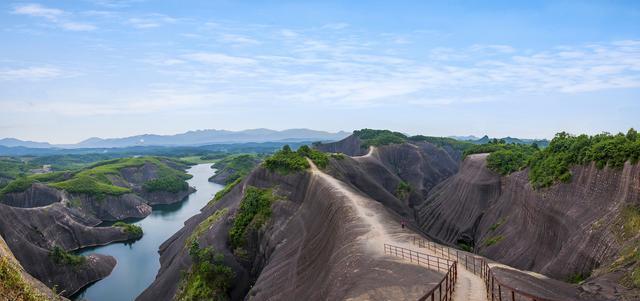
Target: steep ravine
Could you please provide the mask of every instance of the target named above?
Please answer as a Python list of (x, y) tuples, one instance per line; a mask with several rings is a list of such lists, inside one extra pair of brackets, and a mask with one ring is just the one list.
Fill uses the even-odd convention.
[[(577, 275), (589, 276), (595, 268), (609, 264), (619, 257), (625, 242), (620, 240), (620, 213), (627, 207), (640, 205), (640, 166), (627, 163), (622, 170), (599, 169), (594, 165), (572, 167), (573, 178), (570, 183), (554, 185), (546, 189), (534, 190), (529, 183), (526, 169), (507, 176), (500, 176), (486, 168), (486, 155), (472, 155), (463, 162), (459, 173), (435, 187), (425, 202), (417, 207), (419, 224), (426, 233), (452, 245), (464, 244), (475, 247), (475, 251), (497, 261), (522, 269), (538, 272), (558, 280), (566, 280)], [(610, 278), (621, 278), (604, 270), (602, 281), (596, 277), (591, 279), (588, 292), (600, 292), (612, 298), (623, 298), (634, 293)]]

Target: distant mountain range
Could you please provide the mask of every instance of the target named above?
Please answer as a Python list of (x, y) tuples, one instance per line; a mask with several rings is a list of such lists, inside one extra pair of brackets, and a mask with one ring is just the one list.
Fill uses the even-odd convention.
[[(504, 137), (502, 138), (496, 138), (499, 140), (503, 140), (507, 143), (524, 144), (531, 144), (535, 143), (541, 147), (547, 147), (550, 141), (546, 139), (528, 139), (508, 137)], [(471, 142), (477, 144), (483, 144), (487, 143), (495, 138), (491, 138), (486, 135), (481, 138), (471, 135), (469, 136), (451, 136), (449, 137), (458, 140)]]
[(291, 129), (279, 131), (267, 129), (254, 129), (239, 131), (233, 131), (208, 129), (204, 130), (189, 131), (185, 133), (170, 135), (161, 135), (149, 134), (120, 138), (110, 138), (106, 139), (94, 137), (85, 140), (75, 144), (59, 144), (57, 145), (44, 142), (23, 141), (15, 138), (8, 138), (0, 139), (0, 146), (13, 147), (40, 148), (62, 148), (66, 149), (83, 148), (117, 148), (137, 146), (196, 146), (212, 144), (224, 144), (257, 142), (255, 143), (268, 142), (291, 142), (314, 141), (333, 141), (342, 139), (351, 134), (343, 131), (335, 133), (305, 129)]

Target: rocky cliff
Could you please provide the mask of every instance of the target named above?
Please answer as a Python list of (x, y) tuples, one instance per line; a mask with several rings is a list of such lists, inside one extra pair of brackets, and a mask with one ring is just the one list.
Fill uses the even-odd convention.
[[(623, 249), (634, 242), (621, 241), (624, 224), (624, 212), (640, 206), (640, 166), (626, 163), (621, 170), (608, 168), (598, 169), (595, 164), (572, 167), (572, 181), (537, 190), (530, 186), (527, 169), (507, 176), (500, 176), (486, 168), (486, 155), (472, 155), (465, 159), (458, 174), (446, 180), (434, 188), (425, 202), (417, 207), (418, 222), (425, 232), (449, 244), (473, 246), (475, 251), (497, 261), (519, 268), (538, 272), (560, 280), (587, 278), (598, 267), (609, 266), (622, 255)], [(610, 278), (621, 280), (623, 273), (619, 268), (600, 271), (585, 284), (584, 290), (598, 291), (612, 298), (627, 298), (638, 293)], [(632, 241), (640, 234), (636, 232), (628, 237)]]
[[(65, 296), (69, 296), (88, 284), (101, 279), (110, 274), (116, 263), (113, 257), (96, 254), (90, 255), (83, 259), (72, 255), (65, 257), (68, 252), (87, 247), (134, 239), (134, 235), (124, 232), (121, 228), (107, 227), (94, 227), (105, 221), (115, 221), (130, 218), (143, 218), (151, 213), (151, 205), (172, 203), (181, 201), (194, 190), (183, 181), (187, 178), (183, 171), (186, 166), (167, 159), (157, 158), (131, 158), (103, 162), (83, 170), (58, 176), (46, 177), (49, 181), (41, 182), (29, 177), (19, 180), (28, 184), (23, 190), (18, 189), (23, 185), (14, 185), (11, 191), (3, 194), (0, 206), (0, 233), (13, 253), (28, 273), (50, 287), (54, 287)], [(57, 250), (61, 258), (74, 263), (62, 262), (51, 255)]]
[[(414, 298), (425, 287), (414, 280), (437, 279), (437, 273), (368, 256), (363, 251), (359, 238), (365, 229), (353, 209), (335, 189), (314, 177), (307, 171), (284, 175), (259, 167), (219, 200), (204, 208), (201, 213), (187, 221), (184, 227), (161, 246), (161, 268), (155, 282), (139, 296), (137, 300), (169, 300), (181, 292), (182, 275), (194, 264), (189, 253), (190, 240), (196, 238), (202, 247), (211, 247), (224, 255), (224, 264), (232, 268), (236, 274), (227, 295), (233, 300), (308, 299), (314, 300), (327, 299), (335, 300), (353, 298)], [(458, 164), (444, 150), (425, 143), (405, 145), (392, 145), (375, 148), (368, 155), (360, 157), (338, 157), (331, 159), (325, 171), (346, 185), (369, 199), (384, 214), (388, 215), (388, 228), (399, 228), (400, 220), (412, 220), (413, 214), (408, 205), (414, 200), (418, 200), (434, 186), (455, 172)], [(250, 187), (272, 189), (278, 199), (271, 207), (271, 217), (264, 226), (249, 231), (246, 245), (240, 251), (231, 246), (228, 234), (233, 225), (242, 201)], [(402, 195), (397, 189), (401, 182), (408, 182), (412, 188), (407, 195)], [(406, 292), (407, 296), (387, 295), (392, 287), (397, 292)], [(385, 290), (378, 285), (383, 282), (389, 285)]]
[(84, 215), (79, 211), (70, 209), (59, 203), (55, 203), (44, 207), (32, 208), (16, 208), (0, 204), (0, 233), (15, 256), (28, 273), (51, 288), (56, 287), (57, 291), (65, 296), (69, 296), (84, 286), (109, 275), (116, 263), (113, 257), (95, 254), (88, 256), (83, 264), (74, 265), (57, 263), (51, 255), (52, 250), (56, 247), (69, 251), (90, 246), (102, 245), (118, 241), (124, 241), (134, 238), (120, 228), (108, 227), (91, 227), (96, 223), (101, 222), (89, 216)]

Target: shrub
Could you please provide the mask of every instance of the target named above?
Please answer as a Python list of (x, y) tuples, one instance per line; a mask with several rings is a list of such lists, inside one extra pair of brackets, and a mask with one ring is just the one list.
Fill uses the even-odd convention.
[(332, 152), (331, 157), (337, 160), (341, 160), (345, 159), (345, 155), (342, 153), (333, 153)]
[(138, 238), (143, 236), (143, 231), (141, 227), (137, 225), (131, 224), (130, 224), (120, 221), (117, 222), (112, 225), (116, 227), (122, 228), (126, 234), (127, 233), (131, 234), (135, 237)]
[(588, 275), (585, 275), (581, 273), (575, 273), (568, 277), (567, 282), (575, 284), (579, 284), (581, 283), (588, 278)]
[(298, 154), (299, 155), (303, 157), (307, 157), (312, 160), (317, 167), (322, 168), (326, 168), (328, 164), (329, 160), (329, 156), (325, 153), (311, 148), (306, 145), (304, 145), (299, 148), (297, 152)]
[(42, 301), (50, 299), (34, 289), (25, 279), (22, 275), (20, 269), (5, 256), (0, 256), (0, 296), (2, 296), (8, 300), (25, 301)]
[(500, 242), (501, 241), (505, 238), (501, 235), (497, 235), (499, 236), (494, 236), (490, 238), (485, 241), (485, 246), (488, 247)]
[(271, 217), (271, 205), (276, 199), (271, 189), (262, 189), (251, 186), (248, 186), (245, 190), (245, 194), (241, 202), (232, 227), (229, 231), (229, 239), (233, 247), (236, 248), (244, 246), (246, 234), (248, 229), (258, 229)]
[(49, 254), (56, 264), (62, 265), (66, 265), (77, 266), (84, 264), (86, 261), (86, 257), (80, 255), (76, 255), (72, 254), (57, 246), (55, 246)]
[(407, 199), (409, 196), (412, 190), (412, 188), (409, 183), (405, 182), (406, 181), (401, 181), (398, 185), (396, 189), (396, 196), (401, 199)]
[(470, 142), (466, 141), (461, 141), (456, 139), (445, 137), (434, 137), (430, 136), (416, 135), (417, 136), (412, 136), (408, 138), (408, 140), (418, 142), (427, 142), (435, 145), (439, 147), (450, 147), (456, 150), (464, 152), (466, 150), (474, 146), (474, 144)]
[(501, 219), (499, 220), (489, 228), (489, 231), (493, 232), (494, 231), (503, 224), (507, 220), (505, 219)]
[(168, 176), (163, 177), (147, 181), (143, 184), (143, 188), (147, 191), (151, 192), (158, 191), (165, 191), (175, 193), (182, 191), (188, 190), (189, 186), (185, 181), (183, 177)]
[(401, 133), (397, 132), (393, 132), (388, 130), (383, 130), (364, 129), (360, 130), (353, 131), (353, 135), (361, 139), (362, 143), (361, 147), (366, 148), (370, 146), (379, 146), (393, 144), (399, 144), (404, 142), (407, 140), (407, 136)]
[(216, 193), (214, 197), (208, 204), (208, 206), (210, 206), (214, 204), (227, 194), (237, 185), (242, 181), (242, 178), (238, 178), (233, 182), (228, 184), (221, 190)]
[(530, 180), (535, 188), (548, 187), (558, 181), (567, 182), (571, 180), (570, 166), (575, 165), (581, 165), (595, 162), (598, 168), (608, 167), (620, 170), (626, 161), (637, 162), (640, 157), (640, 142), (634, 129), (630, 129), (626, 135), (620, 133), (616, 135), (605, 133), (592, 136), (583, 135), (575, 136), (562, 132), (556, 135), (547, 148), (535, 154), (531, 159), (529, 164), (531, 168), (529, 175)]
[(286, 174), (293, 172), (305, 170), (309, 168), (309, 164), (305, 158), (306, 157), (300, 156), (298, 152), (293, 152), (287, 144), (281, 150), (275, 153), (271, 156), (265, 159), (264, 166), (269, 170), (281, 173)]
[(189, 254), (192, 259), (192, 265), (188, 272), (183, 274), (178, 293), (175, 298), (180, 301), (215, 300), (223, 301), (229, 299), (227, 292), (231, 285), (235, 275), (232, 269), (224, 264), (224, 256), (210, 247), (204, 248), (200, 248), (198, 241), (193, 239), (189, 248)]
[(218, 210), (201, 222), (194, 230), (190, 236), (186, 241), (189, 242), (199, 239), (199, 238), (202, 234), (206, 230), (211, 227), (214, 223), (220, 219), (220, 217), (228, 212), (228, 208), (226, 208)]

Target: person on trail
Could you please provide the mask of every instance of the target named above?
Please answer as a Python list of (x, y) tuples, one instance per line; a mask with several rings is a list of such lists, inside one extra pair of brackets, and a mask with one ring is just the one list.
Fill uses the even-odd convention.
[(402, 229), (404, 229), (406, 224), (405, 225), (405, 220), (401, 220), (401, 225)]

